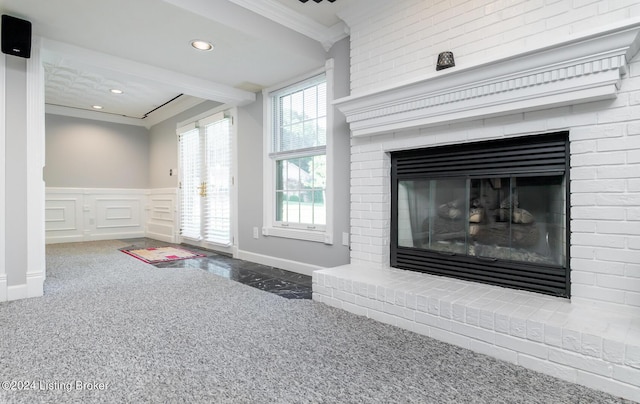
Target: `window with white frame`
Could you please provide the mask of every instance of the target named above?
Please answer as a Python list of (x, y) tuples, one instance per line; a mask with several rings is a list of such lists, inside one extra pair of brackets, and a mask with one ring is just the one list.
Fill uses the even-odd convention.
[(325, 242), (331, 242), (327, 236), (330, 223), (329, 201), (330, 185), (329, 177), (330, 169), (330, 158), (327, 147), (330, 139), (330, 120), (328, 74), (326, 68), (309, 77), (284, 86), (273, 91), (265, 91), (265, 97), (267, 125), (268, 152), (265, 168), (266, 228), (263, 234)]

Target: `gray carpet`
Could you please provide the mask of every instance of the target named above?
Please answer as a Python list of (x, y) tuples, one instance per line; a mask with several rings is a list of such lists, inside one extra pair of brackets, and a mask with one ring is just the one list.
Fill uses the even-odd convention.
[[(125, 244), (116, 241), (52, 245), (47, 247), (47, 278), (44, 297), (0, 304), (0, 381), (35, 381), (27, 391), (0, 391), (1, 403), (93, 403), (452, 403), (617, 403), (623, 400), (462, 349), (307, 300), (289, 300), (199, 270), (154, 268), (116, 250)], [(87, 383), (108, 383), (106, 390), (76, 390), (76, 381)]]

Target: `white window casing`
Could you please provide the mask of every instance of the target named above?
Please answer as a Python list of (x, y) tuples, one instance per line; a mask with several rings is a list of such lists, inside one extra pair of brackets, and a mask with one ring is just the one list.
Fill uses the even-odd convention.
[[(333, 82), (334, 82), (333, 59), (329, 59), (322, 68), (268, 89), (263, 90), (264, 142), (263, 167), (263, 176), (264, 186), (263, 191), (264, 221), (262, 231), (263, 236), (271, 236), (333, 244), (333, 190), (334, 186), (333, 151), (333, 108), (331, 104), (334, 97)], [(324, 198), (325, 217), (324, 224), (310, 224), (293, 221), (278, 220), (276, 213), (276, 166), (278, 161), (289, 161), (293, 159), (324, 155), (326, 163)], [(276, 107), (273, 100), (279, 95), (294, 93), (306, 87), (316, 85), (322, 81), (322, 75), (326, 83), (326, 113), (326, 144), (304, 144), (297, 148), (285, 142), (283, 147), (274, 128)], [(313, 188), (310, 192), (314, 195), (317, 190)]]

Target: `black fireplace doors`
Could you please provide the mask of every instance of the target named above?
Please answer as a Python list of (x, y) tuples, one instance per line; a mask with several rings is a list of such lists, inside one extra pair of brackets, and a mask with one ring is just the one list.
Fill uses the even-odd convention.
[(391, 265), (399, 268), (442, 275), (566, 297), (570, 295), (568, 242), (569, 236), (568, 143), (568, 132), (551, 134), (392, 153), (392, 230)]

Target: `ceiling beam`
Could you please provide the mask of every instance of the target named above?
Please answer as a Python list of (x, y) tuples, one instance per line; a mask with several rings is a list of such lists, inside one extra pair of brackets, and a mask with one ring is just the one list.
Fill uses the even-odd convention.
[(295, 11), (281, 3), (274, 0), (263, 0), (259, 1), (247, 0), (228, 0), (230, 1), (304, 35), (321, 43), (327, 52), (334, 43), (344, 38), (349, 35), (349, 30), (345, 23), (341, 21), (331, 27), (327, 27), (306, 16)]
[(181, 73), (134, 61), (106, 54), (69, 44), (44, 38), (43, 43), (43, 60), (53, 62), (61, 60), (75, 60), (87, 65), (91, 65), (143, 80), (156, 82), (158, 86), (195, 97), (219, 102), (225, 104), (240, 106), (254, 102), (256, 97), (254, 93), (234, 88), (230, 86), (191, 76)]
[[(333, 44), (349, 35), (349, 30), (345, 23), (341, 21), (330, 27), (328, 27), (290, 8), (275, 0), (227, 0), (237, 5), (258, 15), (266, 18), (276, 23), (299, 33), (320, 43), (327, 52)], [(215, 20), (219, 20), (221, 15), (225, 13), (221, 9), (221, 4), (217, 4), (213, 3), (209, 0), (163, 0), (173, 5), (206, 17)], [(250, 30), (252, 26), (246, 26), (243, 30)]]

